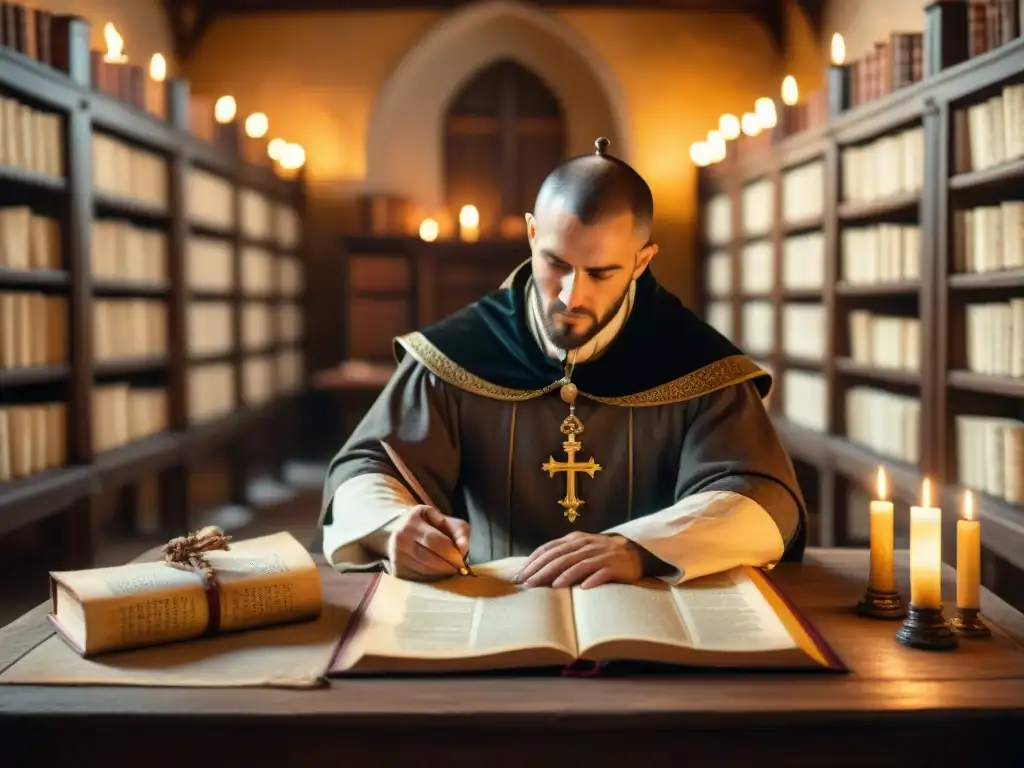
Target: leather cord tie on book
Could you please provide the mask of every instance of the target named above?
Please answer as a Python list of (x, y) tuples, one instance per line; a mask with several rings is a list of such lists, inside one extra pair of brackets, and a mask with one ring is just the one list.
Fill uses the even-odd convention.
[(217, 584), (217, 577), (213, 568), (204, 556), (206, 552), (230, 549), (229, 544), (231, 537), (225, 535), (217, 526), (207, 526), (200, 530), (171, 540), (164, 547), (162, 551), (165, 562), (173, 566), (194, 570), (201, 575), (209, 588), (215, 588)]
[(208, 620), (205, 634), (210, 635), (218, 633), (220, 625), (220, 599), (218, 578), (214, 569), (205, 556), (206, 552), (230, 550), (229, 544), (231, 537), (226, 535), (217, 526), (207, 526), (196, 532), (170, 540), (162, 549), (164, 562), (170, 566), (198, 573), (204, 581), (208, 607)]

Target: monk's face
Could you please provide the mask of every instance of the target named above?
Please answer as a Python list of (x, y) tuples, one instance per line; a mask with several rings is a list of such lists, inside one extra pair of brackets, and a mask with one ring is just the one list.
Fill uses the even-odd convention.
[(585, 226), (576, 216), (554, 207), (526, 215), (528, 236), (532, 251), (532, 272), (540, 303), (540, 313), (549, 339), (558, 347), (566, 350), (578, 348), (590, 340), (612, 321), (628, 295), (631, 281), (639, 277), (657, 251), (657, 245), (646, 245), (645, 234), (637, 230), (631, 213), (622, 214)]

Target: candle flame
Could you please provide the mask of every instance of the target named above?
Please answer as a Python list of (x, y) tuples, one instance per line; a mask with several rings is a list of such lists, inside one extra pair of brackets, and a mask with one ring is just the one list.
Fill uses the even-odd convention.
[(427, 218), (421, 222), (419, 229), (419, 235), (421, 239), (427, 242), (432, 242), (437, 239), (439, 232), (439, 224), (435, 219)]
[(789, 106), (793, 106), (798, 102), (799, 96), (799, 89), (795, 77), (791, 75), (787, 75), (782, 82), (781, 91), (781, 96), (783, 103)]
[(928, 507), (932, 506), (931, 499), (931, 487), (929, 479), (925, 477), (922, 482), (921, 495), (922, 502), (921, 507)]
[(281, 138), (275, 138), (268, 141), (267, 152), (269, 158), (275, 161), (280, 161), (285, 149), (287, 146), (287, 142)]
[(876, 479), (878, 499), (882, 501), (886, 500), (888, 491), (887, 482), (887, 477), (883, 467), (880, 466), (877, 471), (877, 475)]
[(480, 218), (478, 210), (474, 205), (465, 205), (461, 207), (458, 217), (460, 226), (470, 228), (479, 226)]
[(149, 74), (151, 79), (157, 82), (162, 82), (166, 79), (167, 71), (167, 66), (166, 59), (159, 53), (155, 53), (151, 58), (149, 69)]
[(719, 131), (726, 140), (734, 140), (740, 135), (741, 129), (740, 120), (733, 114), (726, 113), (721, 116), (719, 120)]
[(761, 122), (755, 113), (748, 112), (743, 114), (741, 120), (741, 129), (744, 134), (752, 137), (758, 135), (761, 131), (762, 127)]
[(104, 36), (107, 52), (104, 59), (109, 62), (122, 62), (127, 60), (123, 52), (124, 46), (124, 42), (123, 38), (119, 33), (113, 23), (108, 22), (104, 27)]
[(976, 516), (976, 512), (974, 504), (973, 493), (969, 490), (965, 490), (963, 497), (963, 507), (964, 519), (969, 520), (973, 520)]
[(690, 158), (695, 165), (699, 167), (705, 167), (711, 164), (712, 160), (712, 156), (711, 149), (705, 141), (691, 143), (690, 152)]
[(840, 33), (834, 33), (831, 42), (831, 61), (834, 66), (839, 66), (843, 64), (845, 60), (846, 50), (845, 41), (843, 37)]
[(771, 98), (765, 97), (761, 97), (755, 100), (754, 111), (762, 129), (768, 129), (774, 127), (777, 123), (777, 113), (775, 103)]
[(215, 120), (221, 124), (226, 124), (230, 122), (235, 118), (237, 111), (237, 104), (235, 98), (229, 95), (221, 96), (216, 102), (214, 107), (215, 115)]
[(246, 134), (252, 138), (262, 138), (267, 134), (269, 127), (269, 120), (265, 113), (257, 112), (249, 115), (246, 120), (244, 126)]

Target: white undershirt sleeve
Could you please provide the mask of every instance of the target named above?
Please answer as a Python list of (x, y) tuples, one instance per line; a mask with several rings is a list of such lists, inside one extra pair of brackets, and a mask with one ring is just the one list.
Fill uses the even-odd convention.
[(758, 567), (773, 566), (782, 557), (785, 546), (777, 525), (765, 509), (748, 497), (732, 491), (705, 491), (685, 497), (672, 506), (649, 515), (635, 519), (606, 530), (605, 534), (618, 534), (632, 541), (675, 569), (674, 573), (661, 577), (669, 583), (676, 584), (743, 565)]
[(340, 570), (365, 567), (385, 562), (380, 553), (385, 551), (390, 528), (418, 503), (409, 491), (397, 478), (381, 473), (369, 473), (356, 476), (344, 482), (337, 488), (331, 501), (332, 507), (331, 522), (323, 526), (323, 551), (328, 563)]

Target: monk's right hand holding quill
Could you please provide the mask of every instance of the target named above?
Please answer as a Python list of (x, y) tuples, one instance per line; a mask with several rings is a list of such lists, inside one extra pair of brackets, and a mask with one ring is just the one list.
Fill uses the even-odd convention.
[(465, 521), (444, 515), (432, 507), (421, 505), (414, 508), (402, 518), (396, 521), (388, 542), (388, 553), (395, 576), (410, 580), (429, 580), (449, 576), (460, 571), (469, 547), (469, 524)]

